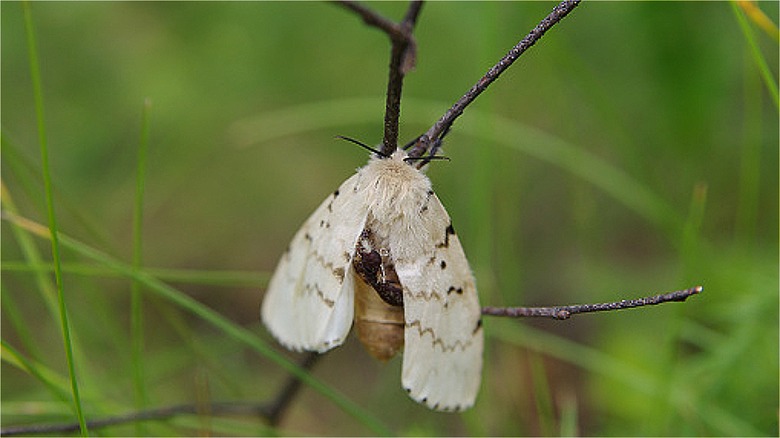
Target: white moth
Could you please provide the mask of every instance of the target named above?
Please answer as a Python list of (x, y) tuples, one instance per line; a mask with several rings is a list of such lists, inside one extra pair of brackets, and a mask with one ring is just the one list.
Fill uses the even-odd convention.
[(413, 399), (435, 410), (458, 411), (473, 406), (480, 384), (483, 343), (480, 308), (474, 279), (463, 250), (446, 211), (432, 190), (430, 181), (423, 173), (406, 162), (406, 153), (400, 149), (388, 157), (375, 157), (327, 198), (297, 232), (271, 278), (261, 310), (262, 318), (269, 331), (289, 349), (323, 352), (344, 343), (354, 318), (359, 337), (371, 354), (383, 360), (389, 359), (403, 346), (402, 385)]

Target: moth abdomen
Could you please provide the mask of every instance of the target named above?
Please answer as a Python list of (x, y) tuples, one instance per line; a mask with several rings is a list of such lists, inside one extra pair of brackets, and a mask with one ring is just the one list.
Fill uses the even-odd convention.
[(371, 356), (381, 361), (387, 361), (396, 355), (404, 345), (404, 331), (405, 325), (402, 307), (390, 305), (381, 299), (366, 283), (355, 285), (355, 326), (358, 338)]

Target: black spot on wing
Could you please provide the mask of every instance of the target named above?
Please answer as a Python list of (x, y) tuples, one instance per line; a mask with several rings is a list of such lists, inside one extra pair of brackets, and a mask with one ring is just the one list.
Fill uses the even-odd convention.
[(454, 292), (458, 294), (462, 294), (463, 292), (463, 288), (459, 287), (457, 288), (453, 286), (450, 286), (447, 292), (448, 295)]
[(430, 199), (434, 194), (433, 190), (428, 190), (426, 199), (421, 208), (420, 209), (420, 213), (424, 213), (428, 210), (428, 206)]
[(442, 270), (446, 269), (447, 263), (446, 265), (446, 261), (442, 260), (441, 259), (440, 266)]
[(451, 222), (450, 223), (447, 227), (446, 226), (445, 233), (444, 242), (437, 244), (437, 248), (448, 248), (449, 246), (449, 239), (451, 235), (455, 235), (456, 234), (453, 226)]
[(333, 203), (340, 193), (338, 189), (336, 189), (332, 194), (330, 201), (326, 207), (328, 211), (332, 213), (333, 211)]
[(481, 329), (482, 325), (482, 318), (479, 318), (477, 322), (475, 327), (472, 333), (472, 335), (475, 334)]

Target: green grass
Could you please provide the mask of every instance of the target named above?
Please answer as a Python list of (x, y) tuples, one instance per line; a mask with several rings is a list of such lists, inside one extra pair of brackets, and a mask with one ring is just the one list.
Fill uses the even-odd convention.
[[(258, 322), (262, 289), (292, 234), (319, 202), (366, 160), (364, 153), (332, 137), (341, 134), (378, 144), (389, 50), (386, 38), (340, 8), (318, 3), (1, 3), (2, 107), (2, 323), (1, 426), (88, 421), (161, 406), (226, 401), (262, 403), (271, 399), (287, 375), (299, 375), (306, 385), (277, 429), (255, 418), (188, 416), (88, 431), (100, 435), (647, 435), (778, 436), (778, 171), (777, 40), (729, 3), (584, 3), (534, 47), (457, 121), (444, 146), (451, 161), (432, 163), (428, 174), (454, 221), (477, 278), (483, 305), (555, 305), (632, 298), (702, 284), (705, 291), (687, 302), (606, 314), (580, 315), (564, 322), (485, 319), (487, 342), (482, 387), (475, 408), (460, 415), (436, 414), (408, 399), (400, 387), (400, 359), (378, 365), (352, 340), (328, 354), (310, 374), (300, 369)], [(425, 131), (487, 68), (553, 7), (545, 3), (430, 3), (424, 6), (417, 30), (418, 64), (404, 84), (401, 141)], [(394, 18), (403, 12), (401, 2), (374, 4)], [(777, 3), (756, 4), (777, 24)]]
[(55, 284), (57, 292), (58, 309), (61, 326), (69, 378), (71, 386), (72, 401), (82, 436), (87, 436), (88, 432), (79, 391), (79, 385), (73, 353), (70, 327), (63, 289), (58, 229), (53, 199), (48, 147), (38, 56), (34, 26), (32, 20), (29, 3), (25, 2), (23, 6), (28, 47), (30, 69), (38, 130), (39, 143), (41, 154), (42, 179), (43, 181), (49, 230), (51, 237), (51, 254), (54, 264)]

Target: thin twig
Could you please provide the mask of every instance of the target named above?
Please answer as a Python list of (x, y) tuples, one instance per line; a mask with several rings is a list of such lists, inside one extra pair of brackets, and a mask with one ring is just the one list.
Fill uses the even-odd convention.
[(617, 310), (650, 305), (655, 305), (675, 301), (680, 302), (684, 301), (691, 296), (703, 292), (703, 286), (697, 286), (692, 288), (659, 295), (630, 300), (622, 300), (618, 302), (564, 306), (548, 307), (483, 307), (481, 314), (491, 316), (518, 317), (545, 317), (560, 320), (564, 320), (570, 318), (573, 314), (603, 311)]
[[(116, 425), (146, 421), (167, 419), (184, 414), (198, 414), (202, 412), (203, 406), (195, 404), (177, 405), (132, 412), (126, 414), (87, 421), (88, 429), (95, 430)], [(39, 435), (45, 434), (70, 433), (78, 431), (80, 426), (76, 423), (61, 423), (59, 424), (37, 424), (10, 426), (0, 428), (0, 436)], [(237, 402), (223, 402), (209, 405), (209, 412), (213, 415), (256, 415), (263, 418), (268, 418), (268, 408), (263, 404), (257, 404)]]
[[(267, 413), (266, 417), (270, 425), (274, 426), (278, 425), (284, 413), (300, 389), (302, 384), (301, 380), (291, 375), (274, 400), (274, 401), (268, 404)], [(315, 352), (308, 352), (299, 364), (301, 368), (308, 370), (312, 368), (321, 356), (321, 355)]]
[(381, 151), (383, 155), (389, 156), (397, 149), (399, 128), (400, 104), (404, 75), (414, 68), (416, 61), (416, 43), (412, 34), (422, 6), (422, 1), (416, 0), (411, 2), (403, 20), (399, 23), (395, 23), (378, 14), (372, 10), (352, 1), (338, 1), (339, 4), (361, 16), (366, 24), (382, 29), (390, 38), (392, 43), (386, 98), (383, 141)]
[(419, 137), (417, 142), (410, 152), (408, 156), (419, 157), (426, 153), (431, 145), (453, 124), (454, 120), (462, 114), (466, 107), (508, 68), (517, 59), (529, 48), (535, 44), (546, 32), (578, 6), (581, 0), (566, 0), (557, 5), (549, 15), (545, 18), (524, 38), (515, 46), (494, 66), (462, 97), (423, 135)]
[[(277, 426), (282, 416), (301, 387), (301, 381), (296, 377), (291, 375), (273, 400), (266, 403), (236, 402), (218, 402), (205, 406), (210, 416), (255, 416), (266, 420), (270, 426)], [(193, 414), (198, 415), (204, 413), (204, 406), (200, 403), (160, 407), (125, 414), (87, 421), (87, 426), (90, 431), (116, 425), (146, 421), (163, 420), (184, 414)], [(80, 423), (61, 423), (59, 424), (37, 424), (8, 426), (0, 428), (0, 436), (36, 435), (78, 432)], [(314, 353), (308, 353), (298, 365), (304, 369), (311, 369), (321, 355)]]
[(351, 1), (342, 0), (335, 3), (348, 9), (360, 15), (363, 20), (367, 25), (379, 28), (387, 34), (393, 40), (402, 40), (410, 36), (406, 34), (399, 24), (380, 15), (376, 12), (358, 3)]

